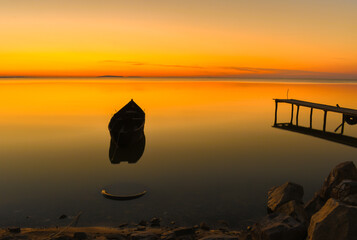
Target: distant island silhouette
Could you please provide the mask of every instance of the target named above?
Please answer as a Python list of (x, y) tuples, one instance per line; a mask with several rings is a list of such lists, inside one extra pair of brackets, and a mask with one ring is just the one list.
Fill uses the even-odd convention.
[(28, 78), (30, 77), (24, 76), (0, 76), (0, 78)]
[(98, 76), (98, 78), (123, 78), (124, 76), (110, 75), (105, 75), (101, 76)]

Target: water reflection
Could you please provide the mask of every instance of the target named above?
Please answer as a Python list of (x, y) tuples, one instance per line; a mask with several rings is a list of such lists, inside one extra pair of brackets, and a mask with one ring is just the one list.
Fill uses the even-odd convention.
[(131, 164), (134, 163), (138, 162), (142, 155), (143, 155), (145, 149), (146, 139), (143, 131), (142, 136), (142, 137), (141, 137), (138, 142), (130, 144), (131, 145), (119, 145), (111, 138), (110, 146), (109, 151), (109, 158), (112, 164), (117, 164), (121, 162), (127, 162)]
[[(157, 216), (163, 218), (163, 225), (173, 220), (179, 225), (193, 225), (203, 221), (213, 225), (217, 219), (224, 219), (234, 227), (242, 220), (251, 219), (265, 214), (266, 193), (271, 187), (287, 181), (294, 181), (304, 186), (306, 200), (311, 199), (316, 191), (321, 188), (321, 181), (335, 165), (342, 161), (356, 161), (356, 148), (327, 141), (301, 134), (294, 134), (271, 127), (274, 120), (274, 106), (272, 97), (286, 97), (286, 89), (290, 89), (290, 95), (296, 98), (333, 105), (338, 101), (339, 105), (357, 109), (357, 84), (245, 83), (223, 80), (203, 82), (148, 80), (134, 81), (116, 80), (29, 80), (0, 81), (0, 98), (2, 103), (0, 115), (0, 126), (2, 133), (0, 153), (1, 168), (0, 187), (2, 194), (0, 201), (0, 227), (15, 226), (56, 226), (61, 214), (74, 215), (81, 211), (85, 212), (85, 217), (78, 223), (83, 226), (117, 226), (119, 222), (137, 222)], [(145, 136), (147, 141), (145, 152), (137, 164), (120, 163), (114, 166), (108, 161), (109, 139), (107, 127), (113, 113), (129, 102), (132, 95), (146, 114)], [(110, 193), (120, 195), (132, 195), (147, 190), (150, 194), (134, 201), (118, 202), (108, 201), (98, 192), (104, 188)], [(279, 110), (279, 122), (289, 122), (291, 114), (290, 106), (282, 105)], [(330, 114), (326, 131), (333, 131), (341, 122), (341, 117)], [(299, 124), (309, 127), (309, 110), (301, 108)], [(345, 133), (357, 137), (357, 127), (345, 124)], [(316, 111), (313, 127), (322, 125), (323, 113)]]
[(276, 128), (290, 131), (316, 137), (319, 138), (334, 142), (350, 146), (357, 148), (357, 138), (340, 134), (340, 133), (325, 132), (325, 131), (295, 125), (288, 123), (278, 123), (273, 125), (274, 128)]
[(144, 132), (145, 114), (143, 110), (132, 100), (115, 114), (110, 121), (108, 128), (111, 136), (111, 139), (109, 151), (109, 157), (112, 164), (117, 164), (121, 162), (136, 163), (141, 157), (145, 149), (146, 140)]

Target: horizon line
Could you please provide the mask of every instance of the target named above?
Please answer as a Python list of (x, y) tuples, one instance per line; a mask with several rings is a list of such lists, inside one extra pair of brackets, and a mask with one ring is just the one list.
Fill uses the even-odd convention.
[(327, 77), (306, 77), (300, 76), (302, 77), (292, 76), (273, 76), (269, 77), (247, 76), (128, 76), (112, 75), (90, 76), (17, 76), (13, 75), (15, 76), (0, 76), (0, 79), (4, 79), (25, 78), (60, 78), (194, 78), (201, 79), (205, 78), (214, 79), (218, 78), (233, 79), (267, 79), (265, 80), (273, 79), (277, 79), (281, 80), (285, 79), (308, 80), (342, 80), (357, 81), (357, 77), (355, 78), (349, 78)]

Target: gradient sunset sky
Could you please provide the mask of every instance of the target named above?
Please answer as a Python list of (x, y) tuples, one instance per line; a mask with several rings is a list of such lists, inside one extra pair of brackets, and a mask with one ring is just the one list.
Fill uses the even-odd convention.
[(321, 0), (309, 1), (275, 0), (271, 1), (261, 0), (243, 1), (235, 0), (52, 0), (0, 0), (0, 76), (92, 76), (109, 75), (132, 76), (204, 76), (282, 78), (316, 78), (357, 79), (357, 0)]

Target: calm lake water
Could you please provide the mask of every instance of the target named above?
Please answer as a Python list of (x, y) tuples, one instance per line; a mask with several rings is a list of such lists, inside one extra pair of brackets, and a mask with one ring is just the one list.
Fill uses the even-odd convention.
[[(214, 224), (223, 219), (232, 226), (248, 223), (266, 213), (266, 193), (270, 187), (291, 181), (304, 185), (306, 201), (311, 198), (333, 166), (343, 161), (353, 161), (357, 164), (357, 148), (289, 131), (273, 128), (275, 106), (273, 98), (286, 98), (288, 89), (291, 98), (357, 109), (357, 83), (319, 83), (236, 81), (208, 81), (148, 79), (12, 79), (0, 81), (0, 127), (1, 131), (0, 146), (1, 173), (0, 178), (0, 226), (52, 226), (68, 224), (72, 219), (58, 220), (59, 215), (75, 216), (82, 211), (79, 226), (97, 225), (114, 226), (124, 222), (132, 222), (159, 217), (166, 223), (174, 220), (180, 225), (196, 224), (202, 221)], [(112, 115), (132, 99), (146, 112), (145, 136), (146, 140), (145, 152), (136, 164), (110, 164), (109, 155), (110, 134), (107, 127)], [(148, 190), (147, 194), (141, 198), (130, 201), (112, 201), (104, 198), (100, 193), (103, 188), (120, 193), (133, 193)], [(340, 114), (328, 113), (327, 130), (332, 132), (341, 122)], [(290, 105), (280, 104), (278, 122), (290, 122)], [(301, 107), (299, 125), (309, 126), (309, 109)], [(322, 129), (323, 112), (315, 110), (313, 128)], [(357, 137), (357, 126), (345, 125), (345, 135)]]

